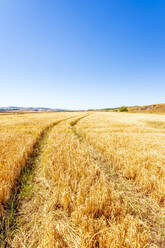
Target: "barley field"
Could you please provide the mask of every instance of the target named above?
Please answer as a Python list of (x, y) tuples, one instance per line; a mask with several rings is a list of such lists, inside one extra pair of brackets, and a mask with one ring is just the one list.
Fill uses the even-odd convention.
[(33, 151), (33, 147), (39, 137), (41, 136), (44, 129), (48, 127), (54, 123), (63, 119), (71, 116), (67, 113), (46, 114), (42, 113), (43, 114), (38, 114), (32, 113), (34, 114), (1, 114), (0, 117), (0, 209), (2, 212), (2, 203), (5, 203), (9, 199), (11, 189), (16, 179), (19, 175), (21, 170), (24, 166), (28, 155)]
[(164, 247), (165, 243), (165, 114), (147, 114), (100, 112), (63, 112), (61, 113), (41, 113), (0, 115), (0, 203), (1, 209), (0, 216), (0, 247), (25, 248), (82, 248), (153, 248)]

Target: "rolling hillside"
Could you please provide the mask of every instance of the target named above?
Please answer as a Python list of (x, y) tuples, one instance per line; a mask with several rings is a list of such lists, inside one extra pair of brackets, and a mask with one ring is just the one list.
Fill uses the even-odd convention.
[(165, 103), (163, 104), (157, 104), (147, 105), (141, 106), (129, 107), (128, 110), (130, 112), (142, 112), (146, 113), (144, 112), (151, 113), (165, 113)]

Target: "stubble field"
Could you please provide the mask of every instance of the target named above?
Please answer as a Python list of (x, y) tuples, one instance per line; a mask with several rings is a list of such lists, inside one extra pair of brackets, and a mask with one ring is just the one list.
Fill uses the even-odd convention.
[(121, 248), (164, 247), (165, 217), (165, 115), (98, 112), (69, 112), (67, 113), (41, 113), (0, 115), (0, 247), (25, 248), (60, 248), (64, 247), (81, 248)]

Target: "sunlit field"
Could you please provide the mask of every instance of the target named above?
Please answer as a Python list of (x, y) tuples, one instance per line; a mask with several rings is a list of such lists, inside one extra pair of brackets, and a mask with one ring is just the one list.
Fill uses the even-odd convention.
[(99, 114), (94, 114), (78, 123), (77, 128), (78, 132), (86, 138), (88, 142), (94, 146), (99, 152), (107, 158), (112, 168), (126, 179), (132, 182), (147, 194), (150, 194), (157, 202), (160, 206), (164, 206), (165, 200), (165, 123), (165, 115), (152, 115), (132, 114), (98, 113)]
[(81, 136), (90, 144), (102, 161), (101, 167), (109, 177), (108, 180), (112, 183), (115, 190), (117, 190), (122, 197), (122, 200), (126, 202), (126, 211), (138, 217), (141, 222), (146, 226), (147, 234), (151, 239), (154, 242), (159, 239), (160, 233), (164, 232), (164, 218), (165, 196), (165, 115), (154, 115), (119, 113), (96, 113), (80, 121), (76, 127), (77, 133)]
[(16, 179), (19, 175), (22, 168), (24, 167), (27, 157), (33, 149), (33, 147), (38, 138), (42, 133), (45, 128), (58, 121), (67, 118), (72, 115), (69, 113), (53, 113), (47, 114), (41, 113), (33, 113), (29, 114), (25, 113), (26, 114), (0, 114), (0, 209), (2, 210), (1, 204), (6, 202), (9, 197), (11, 189)]
[(117, 113), (107, 112), (89, 112), (73, 113), (42, 113), (18, 115), (0, 115), (0, 169), (0, 184), (1, 190), (0, 201), (2, 205), (1, 219), (10, 219), (11, 211), (5, 212), (5, 204), (11, 196), (17, 178), (22, 177), (21, 170), (27, 163), (30, 154), (36, 153), (36, 148), (39, 152), (35, 156), (31, 175), (24, 173), (26, 179), (13, 201), (17, 201), (16, 210), (12, 208), (13, 224), (0, 228), (3, 233), (0, 237), (2, 247), (23, 248), (52, 248), (56, 247), (87, 248), (154, 248), (163, 247), (165, 226), (165, 115)]

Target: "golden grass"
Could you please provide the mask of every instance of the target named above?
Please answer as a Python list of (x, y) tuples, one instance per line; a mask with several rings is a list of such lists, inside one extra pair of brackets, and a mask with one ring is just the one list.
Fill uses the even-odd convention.
[[(165, 131), (164, 127), (165, 123), (165, 115), (144, 115), (112, 113), (98, 113), (80, 121), (78, 124), (77, 128), (80, 133), (103, 154), (108, 158), (110, 163), (114, 166), (116, 170), (119, 170), (124, 178), (131, 180), (143, 190), (147, 194), (151, 194), (157, 201), (160, 205), (164, 206), (165, 202), (165, 184), (164, 180), (165, 176), (165, 169), (164, 165), (165, 161)], [(150, 124), (154, 122), (154, 126)]]
[(85, 143), (80, 143), (78, 139), (73, 133), (68, 121), (55, 126), (53, 131), (49, 136), (42, 153), (35, 172), (33, 191), (33, 195), (23, 201), (20, 211), (20, 215), (21, 223), (18, 231), (11, 243), (11, 247), (16, 248), (23, 247), (54, 248), (70, 247), (93, 248), (101, 247), (122, 248), (126, 247), (129, 248), (149, 247), (149, 238), (147, 232), (148, 231), (143, 222), (137, 217), (128, 212), (127, 202), (122, 200), (117, 190), (114, 189), (112, 184), (108, 182), (105, 175), (98, 165), (98, 162), (93, 159), (88, 148)]
[(164, 232), (163, 219), (165, 215), (165, 171), (164, 167), (165, 155), (165, 132), (164, 127), (165, 115), (152, 115), (120, 113), (94, 113), (84, 118), (85, 113), (80, 113), (72, 119), (62, 122), (55, 126), (45, 139), (39, 156), (35, 165), (34, 176), (31, 180), (32, 187), (29, 194), (22, 198), (22, 193), (19, 197), (18, 228), (15, 234), (8, 242), (12, 248), (61, 248), (65, 247), (76, 248), (158, 248), (164, 239)]
[[(116, 177), (117, 174), (115, 184), (124, 185), (124, 190), (125, 196), (133, 207), (135, 211), (134, 211), (148, 226), (151, 233), (151, 238), (154, 242), (154, 238), (158, 240), (160, 239), (160, 234), (165, 227), (163, 223), (165, 218), (165, 156), (165, 131), (164, 127), (165, 123), (165, 115), (159, 115), (129, 114), (121, 113), (97, 113), (79, 121), (77, 129), (78, 134), (85, 138), (89, 144), (93, 146), (97, 152), (101, 153), (101, 157), (106, 158), (107, 162), (107, 168), (109, 162), (109, 173), (111, 174), (113, 170)], [(128, 189), (131, 184), (132, 197), (131, 199)], [(110, 180), (114, 180), (114, 175), (110, 176)], [(163, 230), (162, 239), (164, 239), (165, 235)], [(149, 204), (151, 204), (151, 208), (149, 211)], [(148, 215), (152, 216), (150, 219)], [(138, 196), (140, 193), (140, 199)], [(155, 230), (152, 230), (154, 226)], [(158, 220), (156, 217), (157, 214)]]
[(2, 210), (1, 204), (6, 202), (9, 199), (10, 193), (16, 179), (19, 175), (22, 168), (23, 168), (28, 155), (32, 152), (35, 143), (37, 139), (41, 134), (44, 129), (52, 123), (65, 118), (72, 115), (69, 113), (37, 113), (32, 114), (16, 114), (0, 115), (0, 213)]

